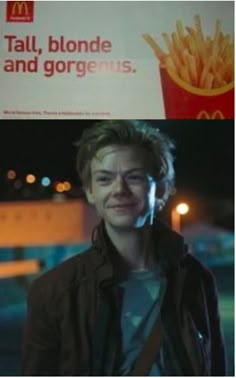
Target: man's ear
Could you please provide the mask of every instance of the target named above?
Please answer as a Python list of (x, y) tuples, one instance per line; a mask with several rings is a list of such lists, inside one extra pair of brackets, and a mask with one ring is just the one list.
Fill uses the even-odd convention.
[(94, 203), (94, 197), (93, 195), (90, 187), (86, 187), (85, 189), (84, 187), (84, 191), (86, 195), (87, 201), (88, 199), (89, 204), (93, 205)]
[(156, 197), (159, 199), (164, 199), (166, 197), (167, 189), (167, 184), (165, 183), (159, 183), (157, 184), (156, 193)]
[(156, 207), (157, 211), (162, 211), (164, 207), (168, 197), (168, 189), (166, 183), (162, 183), (158, 185), (157, 184), (156, 197)]

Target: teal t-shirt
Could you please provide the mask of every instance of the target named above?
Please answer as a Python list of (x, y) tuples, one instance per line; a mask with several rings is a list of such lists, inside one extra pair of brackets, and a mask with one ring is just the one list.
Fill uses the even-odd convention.
[[(124, 376), (128, 374), (135, 361), (143, 347), (152, 328), (156, 320), (159, 315), (161, 302), (160, 289), (160, 272), (159, 267), (151, 270), (146, 270), (132, 271), (126, 281), (121, 283), (120, 285), (123, 289), (123, 298), (121, 318), (122, 342), (122, 350), (121, 363), (119, 371), (119, 375)], [(162, 368), (159, 356), (158, 355), (156, 360), (149, 372), (149, 376), (162, 376)]]

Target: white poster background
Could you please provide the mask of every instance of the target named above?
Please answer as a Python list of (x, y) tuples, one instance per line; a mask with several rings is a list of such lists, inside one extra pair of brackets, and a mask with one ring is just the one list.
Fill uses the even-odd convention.
[[(34, 21), (30, 23), (6, 22), (6, 2), (1, 0), (0, 5), (0, 117), (7, 119), (13, 118), (56, 119), (68, 118), (79, 119), (133, 119), (146, 119), (165, 118), (161, 85), (158, 66), (158, 61), (149, 45), (145, 41), (142, 36), (145, 33), (151, 34), (164, 50), (167, 50), (162, 37), (163, 32), (171, 33), (176, 30), (176, 21), (181, 20), (184, 26), (194, 26), (193, 18), (196, 14), (200, 15), (204, 35), (214, 36), (215, 21), (220, 18), (223, 32), (233, 35), (234, 27), (234, 3), (225, 1), (177, 1), (171, 2), (167, 1), (119, 1), (115, 2), (103, 1), (76, 2), (70, 1), (34, 1)], [(47, 59), (56, 61), (81, 60), (131, 61), (132, 73), (102, 72), (88, 73), (81, 77), (77, 76), (76, 70), (72, 67), (70, 73), (55, 73), (49, 77), (45, 76), (44, 63)], [(111, 41), (111, 52), (89, 53), (76, 53), (48, 52), (48, 39), (50, 35), (58, 40), (62, 36), (67, 40), (94, 40), (98, 35), (103, 40)], [(15, 35), (17, 39), (25, 40), (26, 36), (36, 36), (37, 46), (43, 51), (40, 55), (29, 52), (11, 52), (7, 35)], [(30, 60), (36, 56), (38, 60), (38, 72), (4, 72), (5, 59), (21, 59)]]

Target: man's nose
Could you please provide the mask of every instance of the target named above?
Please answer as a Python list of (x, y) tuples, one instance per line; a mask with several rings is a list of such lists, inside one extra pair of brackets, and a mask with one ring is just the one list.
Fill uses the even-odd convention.
[(118, 194), (122, 194), (128, 192), (128, 188), (125, 178), (121, 177), (117, 177), (114, 181), (113, 186), (113, 193)]

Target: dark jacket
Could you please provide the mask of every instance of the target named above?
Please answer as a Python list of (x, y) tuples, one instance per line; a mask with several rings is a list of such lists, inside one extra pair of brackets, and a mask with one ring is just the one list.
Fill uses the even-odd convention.
[[(120, 323), (121, 294), (116, 283), (125, 276), (126, 270), (123, 262), (109, 240), (101, 223), (97, 229), (91, 248), (87, 251), (66, 261), (33, 282), (28, 299), (28, 314), (26, 326), (23, 353), (23, 375), (54, 376), (107, 376), (116, 375), (120, 346), (121, 348)], [(152, 229), (156, 247), (156, 258), (167, 279), (167, 287), (161, 310), (162, 341), (161, 348), (165, 369), (165, 375), (180, 376), (208, 375), (225, 376), (225, 352), (219, 317), (216, 286), (212, 273), (187, 251), (182, 237), (158, 222)]]

